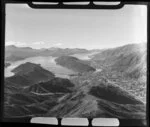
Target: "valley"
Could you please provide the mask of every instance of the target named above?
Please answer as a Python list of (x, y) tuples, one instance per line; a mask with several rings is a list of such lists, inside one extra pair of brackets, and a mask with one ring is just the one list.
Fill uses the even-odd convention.
[[(146, 73), (147, 69), (146, 60), (146, 43), (142, 44), (130, 44), (110, 49), (95, 51), (80, 49), (59, 49), (43, 50), (39, 51), (28, 48), (20, 49), (16, 47), (9, 47), (6, 51), (8, 56), (21, 52), (18, 57), (24, 57), (23, 59), (9, 60), (6, 59), (5, 63), (10, 63), (10, 65), (5, 67), (5, 108), (4, 112), (6, 117), (17, 117), (29, 115), (36, 116), (68, 117), (86, 117), (90, 118), (97, 117), (116, 117), (122, 119), (139, 119), (142, 123), (146, 116)], [(17, 48), (15, 53), (13, 48)]]

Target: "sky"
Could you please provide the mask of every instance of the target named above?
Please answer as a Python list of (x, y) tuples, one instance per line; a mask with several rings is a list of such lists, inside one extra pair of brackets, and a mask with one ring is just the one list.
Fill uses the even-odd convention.
[(125, 5), (123, 8), (115, 10), (87, 10), (76, 9), (72, 10), (68, 9), (31, 9), (28, 5), (24, 4), (17, 4), (19, 5), (11, 4), (6, 4), (6, 22), (5, 45), (13, 45), (21, 47), (30, 47), (38, 49), (43, 48), (57, 47), (62, 48), (74, 48), (97, 49), (110, 48), (132, 43), (145, 43), (147, 39), (147, 10), (146, 6), (142, 5)]

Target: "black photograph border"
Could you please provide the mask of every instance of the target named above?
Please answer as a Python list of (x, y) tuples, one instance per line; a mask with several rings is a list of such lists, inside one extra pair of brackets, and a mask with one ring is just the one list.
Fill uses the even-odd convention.
[[(134, 5), (146, 5), (147, 7), (147, 94), (146, 92), (147, 96), (146, 112), (146, 116), (147, 126), (149, 126), (149, 44), (149, 25), (150, 3), (145, 1), (140, 1), (132, 2), (134, 1), (129, 2), (125, 1), (120, 3), (119, 5), (112, 6), (98, 5), (95, 6), (91, 1), (89, 5), (63, 5), (62, 2), (88, 2), (91, 0), (34, 0), (34, 2), (59, 2), (59, 4), (57, 5), (52, 5), (40, 6), (32, 4), (32, 0), (1, 0), (1, 41), (0, 45), (1, 51), (1, 58), (0, 62), (1, 70), (1, 74), (0, 97), (0, 122), (3, 124), (12, 126), (15, 124), (16, 127), (16, 123), (20, 126), (22, 126), (24, 124), (25, 126), (32, 125), (29, 123), (31, 117), (17, 118), (5, 118), (3, 117), (4, 101), (4, 67), (5, 49), (5, 5), (8, 4), (27, 4), (31, 7), (37, 9), (37, 8), (42, 9), (46, 8), (53, 9), (119, 9), (123, 7), (125, 5), (131, 4)], [(120, 123), (120, 126), (135, 126), (135, 123), (138, 123), (138, 120), (130, 119), (121, 120), (119, 118)], [(48, 125), (40, 124), (43, 126), (60, 126), (61, 120), (59, 117), (58, 121), (58, 125)], [(89, 126), (91, 126), (91, 123), (92, 119), (89, 119)], [(31, 124), (37, 126), (39, 126), (39, 124), (38, 124)], [(102, 1), (100, 0), (92, 0), (95, 1)], [(116, 2), (114, 1), (116, 0), (112, 1), (110, 2)], [(109, 1), (104, 1), (107, 2)]]

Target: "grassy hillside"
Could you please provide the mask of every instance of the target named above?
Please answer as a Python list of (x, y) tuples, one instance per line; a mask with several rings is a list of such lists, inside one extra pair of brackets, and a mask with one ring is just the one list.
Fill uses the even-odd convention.
[(100, 66), (104, 66), (104, 68), (108, 68), (112, 71), (122, 72), (123, 73), (127, 76), (133, 78), (138, 78), (146, 74), (146, 54), (147, 52), (146, 47), (146, 43), (141, 43), (143, 44), (131, 44), (115, 48), (102, 51), (102, 52), (93, 56), (92, 60), (98, 62), (96, 63)]
[(73, 90), (70, 89), (75, 85), (68, 80), (69, 79), (54, 78), (50, 80), (50, 81), (38, 83), (39, 84), (34, 84), (24, 90), (27, 91), (32, 92), (40, 94), (41, 93), (69, 93)]

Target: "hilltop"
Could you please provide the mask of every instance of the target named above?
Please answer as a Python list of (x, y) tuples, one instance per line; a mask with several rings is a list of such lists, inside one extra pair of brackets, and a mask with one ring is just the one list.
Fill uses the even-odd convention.
[(92, 67), (85, 63), (85, 61), (80, 60), (77, 58), (69, 56), (60, 56), (62, 57), (57, 57), (59, 58), (55, 59), (56, 63), (69, 69), (71, 69), (75, 71), (80, 73), (92, 71), (95, 71), (95, 68)]
[(46, 81), (52, 79), (54, 76), (54, 74), (42, 68), (39, 64), (35, 64), (28, 62), (23, 64), (22, 64), (12, 70), (13, 73), (14, 71), (15, 75), (10, 77), (5, 78), (5, 81), (8, 82), (12, 83), (16, 85), (18, 85), (18, 87), (24, 85), (22, 86), (27, 86), (32, 84), (37, 83), (41, 81)]

